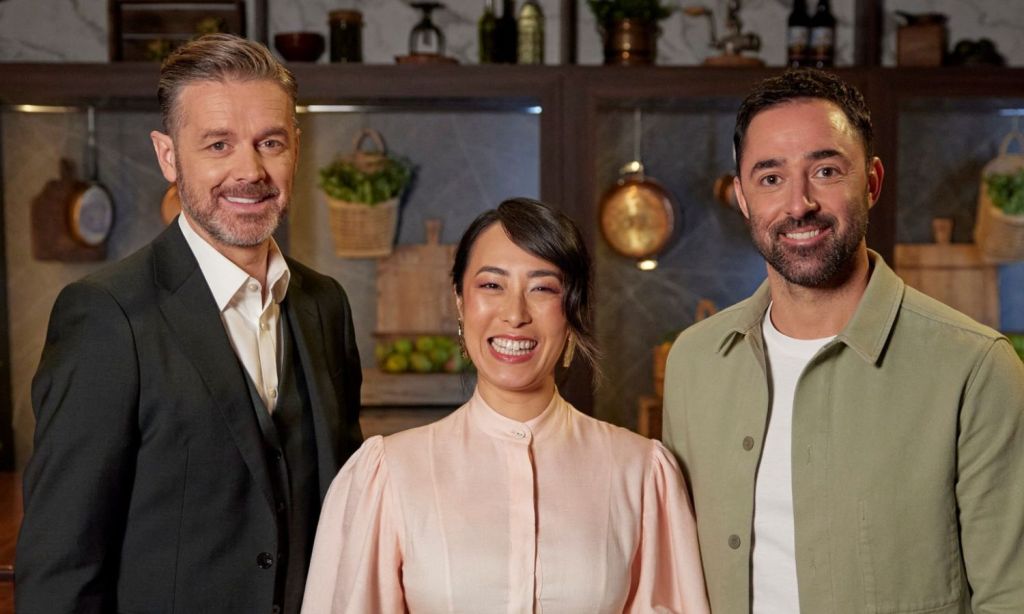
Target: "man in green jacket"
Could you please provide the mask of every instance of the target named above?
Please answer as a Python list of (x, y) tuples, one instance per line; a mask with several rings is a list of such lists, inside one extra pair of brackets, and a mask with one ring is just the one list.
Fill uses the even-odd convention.
[(717, 613), (1024, 613), (1024, 366), (1005, 337), (905, 285), (865, 242), (868, 212), (880, 194), (885, 169), (872, 151), (871, 120), (860, 93), (830, 73), (802, 69), (762, 82), (740, 107), (734, 139), (737, 165), (736, 194), (755, 244), (767, 262), (767, 281), (748, 299), (687, 329), (673, 346), (666, 372), (664, 440), (680, 459), (693, 492), (703, 564), (713, 611)]

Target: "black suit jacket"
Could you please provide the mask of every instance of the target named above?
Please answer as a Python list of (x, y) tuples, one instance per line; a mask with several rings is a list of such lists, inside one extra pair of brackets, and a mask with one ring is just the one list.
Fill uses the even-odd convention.
[[(231, 346), (209, 287), (176, 222), (152, 242), (125, 260), (64, 289), (55, 304), (31, 396), (36, 417), (35, 448), (24, 475), (24, 518), (16, 553), (16, 608), (19, 613), (104, 612), (258, 613), (271, 611), (275, 567), (266, 568), (267, 556), (281, 552), (275, 519), (274, 498), (263, 442), (243, 369)], [(281, 311), (295, 330), (294, 340), (308, 384), (317, 444), (321, 501), (336, 471), (361, 442), (358, 414), (361, 373), (347, 296), (337, 282), (290, 260), (291, 280)]]

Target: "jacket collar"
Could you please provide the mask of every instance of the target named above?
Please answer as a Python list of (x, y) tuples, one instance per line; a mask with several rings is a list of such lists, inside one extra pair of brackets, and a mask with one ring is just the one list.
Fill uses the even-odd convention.
[[(875, 251), (868, 249), (868, 255), (871, 272), (867, 287), (853, 316), (834, 341), (843, 343), (850, 347), (868, 363), (877, 363), (889, 338), (904, 296), (905, 284)], [(753, 334), (759, 338), (760, 325), (771, 300), (769, 283), (766, 279), (752, 296), (735, 307), (735, 321), (723, 336), (718, 346), (718, 353), (727, 353), (737, 338)]]

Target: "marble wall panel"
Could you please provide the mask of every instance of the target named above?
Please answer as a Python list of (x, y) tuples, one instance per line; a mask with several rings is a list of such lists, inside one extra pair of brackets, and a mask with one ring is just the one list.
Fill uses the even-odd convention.
[[(0, 61), (63, 62), (101, 62), (107, 60), (107, 18), (105, 2), (78, 0), (5, 0), (0, 3)], [(418, 16), (405, 0), (267, 0), (269, 33), (298, 30), (328, 32), (327, 14), (341, 8), (362, 10), (366, 24), (363, 34), (364, 56), (368, 63), (392, 63), (395, 55), (407, 53), (409, 33)], [(950, 44), (963, 38), (977, 39), (984, 36), (993, 40), (1012, 66), (1024, 66), (1024, 25), (1017, 3), (1000, 0), (885, 0), (884, 11), (883, 64), (895, 64), (895, 31), (898, 21), (893, 11), (940, 12), (950, 15), (949, 34)], [(659, 42), (659, 64), (698, 64), (711, 53), (706, 20), (685, 17), (678, 9), (682, 4), (669, 2), (675, 12), (662, 23), (662, 35)], [(762, 38), (760, 57), (770, 65), (784, 64), (785, 20), (791, 6), (790, 0), (744, 0), (741, 16), (747, 30), (756, 31)], [(464, 63), (476, 63), (476, 24), (483, 7), (483, 0), (447, 0), (445, 9), (438, 12), (435, 21), (445, 32), (449, 54)], [(837, 63), (844, 66), (852, 63), (855, 33), (853, 21), (855, 0), (831, 0), (837, 20)], [(585, 0), (578, 0), (578, 63), (599, 65), (602, 57), (599, 37)], [(559, 64), (561, 0), (540, 0), (546, 17), (546, 62)], [(724, 29), (726, 0), (708, 0), (702, 3), (715, 11), (719, 31)]]

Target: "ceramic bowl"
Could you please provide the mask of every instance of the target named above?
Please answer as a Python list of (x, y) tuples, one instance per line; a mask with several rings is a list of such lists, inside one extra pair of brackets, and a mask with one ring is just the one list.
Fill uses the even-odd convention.
[(275, 34), (274, 39), (274, 46), (285, 60), (291, 62), (316, 62), (325, 50), (325, 37), (315, 32), (286, 32)]

